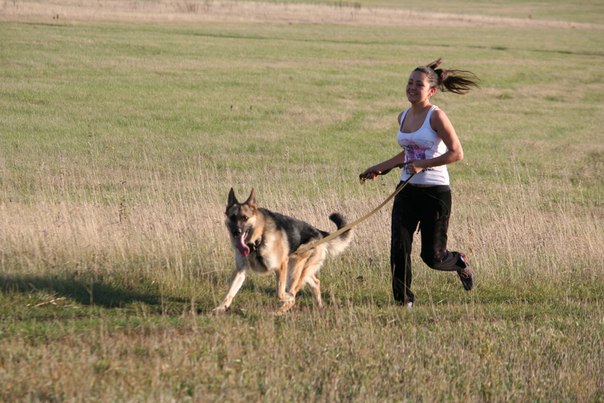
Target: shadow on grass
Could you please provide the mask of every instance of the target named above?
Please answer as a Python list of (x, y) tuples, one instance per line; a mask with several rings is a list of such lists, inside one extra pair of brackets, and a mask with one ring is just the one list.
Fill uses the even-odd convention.
[[(153, 306), (162, 306), (168, 303), (188, 303), (185, 299), (162, 296), (158, 290), (141, 291), (108, 284), (100, 280), (48, 276), (42, 276), (0, 275), (0, 291), (8, 293), (20, 293), (29, 294), (37, 292), (47, 292), (62, 297), (69, 298), (82, 305), (97, 306), (108, 308), (120, 308), (135, 303), (141, 303)], [(148, 284), (141, 283), (141, 288), (148, 287)]]

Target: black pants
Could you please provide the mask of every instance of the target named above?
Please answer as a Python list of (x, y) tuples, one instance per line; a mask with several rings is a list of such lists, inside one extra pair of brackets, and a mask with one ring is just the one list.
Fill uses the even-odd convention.
[(391, 256), (392, 286), (394, 299), (401, 303), (414, 302), (414, 295), (411, 289), (412, 276), (411, 263), (411, 256), (413, 233), (419, 228), (421, 235), (421, 258), (431, 269), (446, 271), (456, 271), (465, 267), (464, 263), (460, 261), (459, 252), (451, 252), (447, 250), (447, 234), (452, 202), (451, 193), (449, 186), (420, 187), (409, 184), (395, 198), (392, 211), (391, 230)]

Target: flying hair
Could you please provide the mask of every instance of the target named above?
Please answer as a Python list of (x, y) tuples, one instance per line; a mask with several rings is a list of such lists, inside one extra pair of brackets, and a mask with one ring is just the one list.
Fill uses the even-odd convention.
[(418, 67), (413, 71), (417, 71), (425, 73), (431, 86), (436, 88), (444, 92), (451, 92), (462, 95), (467, 93), (474, 87), (478, 88), (479, 78), (473, 73), (467, 70), (447, 69), (438, 68), (442, 62), (442, 58), (439, 58), (425, 66)]

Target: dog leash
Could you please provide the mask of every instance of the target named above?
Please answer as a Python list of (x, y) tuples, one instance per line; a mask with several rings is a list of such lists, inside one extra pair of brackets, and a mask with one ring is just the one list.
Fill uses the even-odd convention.
[[(333, 239), (364, 221), (376, 213), (407, 186), (416, 173), (414, 172), (403, 182), (398, 185), (394, 192), (390, 195), (379, 205), (371, 211), (360, 218), (349, 224), (331, 233), (325, 237), (313, 243), (303, 245), (295, 251), (292, 255), (298, 255), (316, 247), (323, 243), (328, 242)], [(363, 183), (365, 178), (360, 178)]]

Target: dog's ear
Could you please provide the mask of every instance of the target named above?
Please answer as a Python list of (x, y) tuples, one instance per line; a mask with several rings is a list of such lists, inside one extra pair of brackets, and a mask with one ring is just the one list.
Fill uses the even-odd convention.
[(256, 199), (255, 190), (256, 189), (252, 188), (250, 195), (244, 204), (254, 208), (256, 207)]
[(227, 207), (231, 206), (235, 204), (238, 204), (238, 201), (235, 195), (233, 188), (231, 188), (228, 195)]

